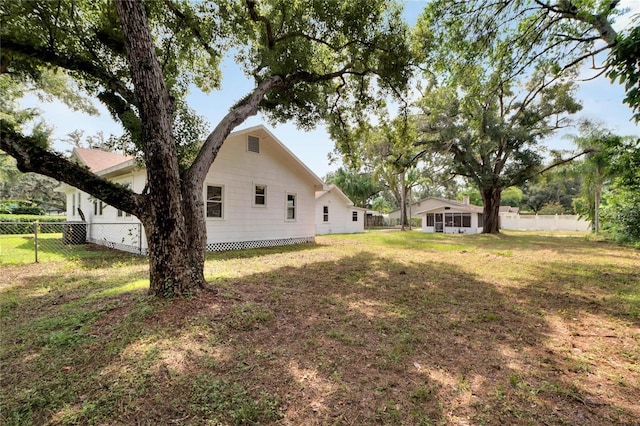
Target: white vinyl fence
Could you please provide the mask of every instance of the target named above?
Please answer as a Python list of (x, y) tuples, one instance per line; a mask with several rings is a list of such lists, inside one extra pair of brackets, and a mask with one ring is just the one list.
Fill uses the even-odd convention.
[(565, 231), (590, 231), (590, 222), (580, 218), (576, 215), (530, 215), (508, 214), (502, 214), (500, 217), (500, 225), (501, 229), (510, 230), (521, 230), (544, 231), (560, 230)]

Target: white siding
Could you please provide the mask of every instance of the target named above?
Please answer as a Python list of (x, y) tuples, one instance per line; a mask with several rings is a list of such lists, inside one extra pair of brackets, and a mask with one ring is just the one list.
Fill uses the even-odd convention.
[[(364, 232), (364, 218), (366, 214), (366, 210), (347, 205), (344, 199), (332, 191), (328, 191), (316, 200), (315, 214), (316, 230), (316, 234), (324, 234), (355, 233)], [(324, 206), (329, 207), (329, 221), (324, 223)], [(355, 223), (352, 219), (353, 211), (357, 212), (358, 219)]]
[[(482, 232), (483, 227), (478, 227), (478, 213), (465, 211), (461, 209), (457, 209), (451, 208), (447, 210), (442, 207), (421, 215), (422, 217), (422, 231), (428, 233), (435, 233), (435, 226), (427, 226), (427, 214), (434, 214), (439, 213), (443, 215), (443, 233), (478, 233)], [(462, 227), (448, 226), (444, 217), (445, 213), (469, 213), (471, 216), (471, 227)]]
[[(223, 219), (210, 218), (206, 220), (208, 244), (294, 238), (309, 238), (315, 235), (314, 211), (315, 201), (315, 189), (314, 182), (298, 169), (298, 165), (287, 156), (282, 155), (282, 151), (272, 139), (260, 138), (260, 153), (247, 151), (247, 134), (241, 134), (229, 138), (221, 149), (205, 180), (205, 191), (207, 185), (224, 185), (223, 210)], [(254, 188), (255, 184), (267, 186), (266, 206), (254, 206)], [(293, 221), (286, 218), (286, 197), (287, 193), (296, 195), (296, 217)]]
[[(322, 183), (287, 150), (267, 132), (258, 128), (255, 133), (247, 132), (231, 136), (226, 140), (208, 173), (202, 191), (206, 201), (206, 185), (223, 186), (223, 218), (206, 218), (207, 242), (209, 246), (222, 243), (289, 240), (294, 239), (313, 239), (315, 232), (315, 192)], [(111, 206), (104, 207), (102, 216), (95, 216), (93, 203), (87, 194), (82, 193), (82, 208), (88, 223), (88, 238), (97, 242), (102, 241), (107, 245), (127, 244), (139, 246), (146, 252), (147, 244), (144, 232), (135, 232), (141, 222), (134, 216), (117, 216), (117, 209)], [(146, 183), (146, 171), (142, 169), (119, 174), (115, 171), (106, 177), (117, 183), (130, 185), (135, 192), (141, 193)], [(296, 194), (296, 219), (287, 221), (286, 194)], [(254, 205), (255, 185), (266, 185), (266, 206)], [(67, 216), (69, 220), (81, 220), (78, 215), (72, 215), (72, 195), (78, 192), (74, 187), (67, 190)], [(260, 137), (259, 153), (247, 151), (247, 139), (248, 135)]]

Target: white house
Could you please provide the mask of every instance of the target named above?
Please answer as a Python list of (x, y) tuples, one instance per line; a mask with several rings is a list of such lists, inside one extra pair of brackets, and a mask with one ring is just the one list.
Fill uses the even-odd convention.
[(353, 202), (336, 186), (332, 184), (326, 190), (316, 191), (315, 196), (315, 212), (316, 234), (357, 233), (364, 232), (364, 225), (367, 209), (363, 208), (355, 207)]
[[(313, 241), (315, 234), (315, 192), (324, 189), (324, 183), (270, 132), (262, 125), (252, 127), (231, 133), (220, 150), (206, 177), (202, 190), (206, 205), (207, 250), (213, 251), (294, 244)], [(100, 201), (73, 187), (64, 184), (58, 189), (67, 194), (67, 218), (71, 221), (80, 221), (82, 212), (87, 225), (87, 237), (90, 241), (132, 251), (146, 252), (146, 241), (139, 220)], [(76, 148), (72, 155), (79, 163), (84, 164), (97, 174), (115, 182), (127, 185), (136, 192), (141, 193), (146, 183), (146, 169), (138, 167), (133, 158), (107, 152)]]
[(423, 232), (436, 233), (478, 233), (482, 232), (483, 224), (483, 207), (472, 205), (468, 203), (468, 198), (463, 202), (434, 197), (421, 200), (421, 208), (417, 213), (422, 219), (422, 228)]

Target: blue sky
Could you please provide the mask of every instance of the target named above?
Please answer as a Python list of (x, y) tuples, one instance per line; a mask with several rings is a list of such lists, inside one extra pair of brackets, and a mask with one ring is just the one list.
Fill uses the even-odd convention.
[[(638, 126), (631, 121), (632, 112), (622, 101), (625, 92), (621, 86), (612, 84), (605, 76), (591, 81), (581, 82), (577, 95), (582, 102), (583, 110), (573, 118), (587, 118), (603, 122), (606, 127), (618, 134), (640, 136)], [(268, 126), (275, 135), (318, 176), (323, 177), (328, 171), (337, 169), (339, 164), (329, 164), (328, 157), (334, 146), (322, 124), (318, 125), (315, 130), (307, 132), (297, 129), (294, 124), (288, 123), (275, 126)], [(214, 127), (233, 104), (252, 89), (254, 83), (242, 73), (230, 60), (223, 65), (223, 76), (222, 89), (207, 95), (195, 90), (188, 96), (188, 103)], [(107, 135), (123, 133), (119, 125), (112, 120), (104, 108), (100, 108), (103, 113), (98, 118), (71, 111), (59, 103), (45, 104), (38, 104), (34, 97), (28, 97), (23, 104), (40, 107), (47, 123), (54, 126), (54, 138), (60, 139), (76, 129), (85, 130), (85, 136), (102, 131)], [(405, 1), (405, 18), (412, 25), (427, 2), (427, 0)], [(571, 143), (561, 134), (556, 134), (546, 142), (549, 147), (555, 149), (571, 149)], [(622, 2), (622, 6), (632, 9), (630, 15), (640, 12), (640, 0), (627, 0)], [(258, 115), (248, 119), (239, 129), (266, 122)], [(71, 147), (59, 142), (54, 145), (57, 150), (64, 151)], [(587, 77), (591, 74), (586, 66), (581, 76)], [(621, 20), (617, 27), (623, 26), (629, 21)]]

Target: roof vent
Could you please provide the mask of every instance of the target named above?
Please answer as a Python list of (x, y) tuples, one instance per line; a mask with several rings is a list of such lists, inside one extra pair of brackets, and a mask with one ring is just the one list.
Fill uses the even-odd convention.
[(249, 152), (253, 152), (258, 153), (260, 152), (259, 138), (254, 136), (248, 136), (248, 140), (247, 149)]

